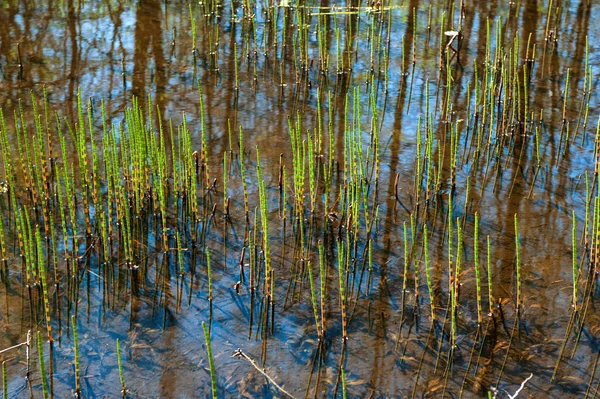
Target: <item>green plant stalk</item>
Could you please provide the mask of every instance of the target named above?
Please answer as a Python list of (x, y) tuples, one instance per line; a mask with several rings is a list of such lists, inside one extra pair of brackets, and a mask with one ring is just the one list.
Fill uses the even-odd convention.
[[(431, 188), (432, 177), (434, 177), (434, 170), (433, 147), (433, 134), (431, 131), (431, 122), (426, 129), (426, 160), (427, 164), (426, 185), (426, 200), (428, 203), (432, 194), (430, 190)], [(432, 120), (430, 114), (428, 117), (428, 121)]]
[(344, 58), (342, 55), (342, 46), (340, 28), (338, 24), (337, 18), (337, 14), (334, 14), (333, 20), (334, 20), (335, 31), (336, 45), (336, 67), (338, 73), (342, 72), (344, 68)]
[(171, 164), (173, 179), (173, 199), (172, 203), (174, 216), (175, 215), (177, 219), (179, 215), (178, 196), (181, 192), (180, 181), (180, 171), (177, 164), (177, 155), (175, 136), (172, 121), (169, 121), (169, 127), (171, 147)]
[(375, 18), (375, 13), (371, 13), (371, 28), (369, 32), (369, 36), (370, 52), (369, 50), (370, 56), (370, 67), (371, 71), (375, 71), (375, 49), (379, 42), (375, 40), (375, 28), (377, 24)]
[[(234, 87), (236, 91), (239, 90), (238, 67), (239, 68), (238, 64), (239, 60), (238, 61), (237, 46), (237, 42), (234, 42), (233, 50), (234, 54), (234, 69), (235, 83), (235, 87)], [(232, 3), (233, 5), (233, 0)]]
[(335, 138), (333, 130), (333, 109), (332, 96), (331, 92), (328, 92), (328, 134), (329, 140), (328, 163), (328, 170), (326, 182), (327, 197), (326, 200), (329, 201), (329, 196), (333, 178), (333, 168), (335, 152)]
[(46, 151), (47, 145), (45, 141), (46, 136), (42, 122), (42, 116), (38, 114), (36, 102), (33, 92), (31, 92), (32, 106), (33, 113), (35, 120), (35, 133), (30, 141), (31, 148), (35, 165), (35, 178), (38, 194), (39, 192), (43, 215), (44, 231), (47, 237), (50, 233), (50, 229), (49, 222), (50, 218), (49, 211), (49, 203), (50, 189), (48, 179), (48, 168)]
[(457, 253), (455, 261), (455, 265), (454, 280), (452, 286), (452, 311), (451, 316), (452, 346), (457, 347), (457, 336), (458, 330), (457, 326), (458, 322), (457, 320), (459, 303), (460, 283), (460, 277), (462, 265), (462, 230), (459, 217), (457, 220)]
[(227, 209), (227, 151), (224, 151), (223, 156), (223, 211), (225, 215), (225, 213)]
[(409, 266), (409, 250), (408, 241), (407, 226), (406, 222), (403, 223), (404, 253), (404, 258), (403, 281), (403, 293), (405, 293), (407, 288), (407, 281)]
[(75, 373), (75, 378), (76, 394), (79, 395), (81, 394), (80, 375), (79, 352), (79, 346), (77, 328), (75, 315), (71, 315), (71, 321), (73, 330), (74, 348)]
[[(114, 167), (115, 161), (116, 144), (115, 129), (111, 128), (105, 136), (103, 141), (104, 161), (106, 177), (107, 195), (106, 201), (107, 207), (107, 214), (106, 218), (107, 222), (107, 237), (110, 241), (113, 231), (113, 225), (112, 221), (114, 217), (115, 199), (115, 188), (116, 184), (115, 177), (117, 174)], [(106, 262), (110, 261), (110, 253), (106, 253)], [(110, 250), (110, 246), (107, 241), (106, 246), (107, 250)], [(66, 224), (63, 220), (64, 227), (63, 230), (66, 228)], [(64, 215), (61, 215), (61, 219), (63, 219)]]
[(435, 321), (435, 307), (433, 286), (430, 267), (429, 261), (428, 240), (428, 232), (427, 225), (424, 225), (423, 230), (423, 246), (425, 261), (425, 269), (429, 295), (431, 312), (432, 321)]
[(304, 188), (305, 158), (305, 151), (301, 136), (301, 131), (300, 118), (299, 115), (295, 126), (288, 117), (288, 123), (290, 127), (290, 134), (291, 138), (293, 162), (294, 180), (295, 202), (295, 212), (299, 218), (303, 209), (305, 186)]
[(576, 312), (578, 309), (578, 304), (577, 300), (578, 292), (578, 277), (577, 254), (577, 232), (576, 215), (574, 209), (572, 212), (572, 260), (573, 282), (573, 307)]
[[(194, 163), (190, 130), (187, 125), (187, 120), (184, 112), (180, 140), (181, 138), (182, 148), (180, 154), (180, 162), (184, 169), (183, 189), (187, 200), (186, 202), (188, 206), (188, 214), (192, 216), (195, 221), (198, 213), (197, 204), (197, 197), (195, 187)], [(231, 131), (229, 133), (230, 146), (231, 148)]]
[(0, 107), (0, 147), (2, 155), (4, 166), (4, 171), (5, 181), (9, 182), (9, 187), (13, 187), (10, 185), (13, 181), (12, 176), (14, 176), (14, 166), (13, 162), (12, 153), (13, 147), (9, 144), (8, 133), (5, 120), (4, 113)]
[(369, 273), (370, 275), (373, 271), (373, 239), (369, 239), (368, 242), (368, 257)]
[(208, 286), (209, 291), (208, 294), (208, 298), (212, 303), (213, 298), (213, 294), (212, 275), (211, 262), (210, 251), (208, 247), (206, 247), (205, 250), (207, 266)]
[(448, 197), (448, 224), (447, 228), (448, 232), (448, 259), (449, 281), (449, 288), (452, 292), (453, 278), (453, 255), (452, 251), (453, 243), (453, 209), (452, 193)]
[(124, 395), (127, 391), (124, 378), (123, 367), (121, 353), (120, 339), (119, 341), (118, 337), (116, 340), (117, 356), (119, 374), (122, 390), (122, 392)]
[(325, 256), (323, 244), (320, 240), (318, 244), (320, 275), (320, 300), (321, 322), (321, 337), (325, 334), (325, 317), (326, 295), (326, 286), (327, 288), (326, 279), (327, 278), (326, 271)]
[[(380, 141), (379, 132), (380, 134), (379, 122), (380, 118), (377, 109), (376, 87), (376, 82), (373, 76), (371, 83), (372, 91), (371, 98), (373, 114), (371, 123), (372, 127), (371, 140), (373, 164), (372, 167), (372, 173), (374, 169), (375, 175), (375, 185), (377, 186), (379, 180), (380, 168)], [(375, 207), (375, 198), (372, 205)]]
[(36, 257), (36, 242), (32, 230), (29, 215), (26, 210), (21, 210), (23, 216), (24, 214), (24, 223), (23, 223), (25, 234), (24, 233), (25, 242), (27, 267), (29, 271), (28, 280), (28, 285), (39, 283), (39, 279), (38, 266), (40, 265), (35, 264), (34, 260)]
[[(410, 238), (411, 244), (412, 254), (410, 255), (411, 259), (416, 259), (416, 223), (414, 213), (410, 213), (411, 236), (411, 240)], [(415, 295), (418, 299), (419, 293), (419, 262), (414, 261), (415, 266), (414, 275), (414, 283)]]
[(192, 49), (194, 56), (197, 50), (196, 45), (196, 22), (192, 9), (192, 5), (190, 2), (189, 7), (189, 12), (191, 24), (191, 28), (192, 32), (191, 31), (192, 37)]
[(583, 241), (585, 248), (588, 248), (589, 240), (589, 234), (588, 236), (589, 228), (589, 221), (590, 201), (589, 190), (590, 188), (588, 170), (585, 173), (585, 211), (584, 228)]
[[(21, 131), (24, 148), (23, 149), (25, 156), (21, 162), (25, 162), (26, 167), (23, 167), (23, 172), (29, 176), (31, 181), (29, 187), (32, 191), (33, 202), (35, 206), (38, 206), (40, 202), (40, 197), (42, 190), (39, 173), (37, 172), (39, 166), (37, 160), (36, 141), (35, 134), (29, 131), (28, 131), (24, 113), (21, 102), (19, 100), (19, 112), (21, 124)], [(33, 134), (33, 141), (29, 136)]]
[(344, 248), (344, 244), (342, 240), (337, 240), (338, 258), (338, 271), (339, 279), (340, 299), (340, 303), (342, 319), (342, 337), (344, 341), (347, 339), (347, 329), (346, 298), (344, 286), (345, 276), (345, 267)]
[(134, 262), (132, 250), (132, 240), (131, 227), (130, 225), (132, 218), (130, 214), (130, 208), (127, 199), (124, 186), (120, 186), (119, 189), (120, 207), (122, 211), (120, 218), (122, 226), (122, 238), (126, 265), (130, 268), (132, 267)]
[(260, 207), (263, 238), (263, 243), (265, 263), (265, 293), (268, 299), (269, 305), (273, 299), (271, 296), (271, 291), (272, 271), (270, 249), (269, 242), (268, 219), (268, 211), (266, 199), (266, 192), (265, 183), (262, 174), (260, 159), (260, 154), (258, 146), (256, 147), (257, 165), (257, 174), (259, 186)]
[(287, 218), (285, 210), (287, 202), (287, 192), (284, 187), (287, 187), (287, 170), (284, 165), (282, 177), (282, 196), (281, 200), (282, 206), (282, 218), (285, 220)]
[(309, 274), (309, 279), (311, 295), (311, 301), (315, 320), (315, 324), (317, 332), (319, 337), (321, 337), (320, 325), (319, 318), (319, 313), (317, 305), (317, 301), (315, 292), (315, 288), (313, 275), (312, 270), (312, 265), (310, 261), (308, 261), (307, 266)]
[(253, 222), (249, 236), (248, 245), (250, 249), (250, 255), (249, 259), (250, 267), (250, 288), (251, 293), (254, 293), (256, 286), (257, 262), (256, 261), (257, 257), (257, 253), (256, 249), (257, 245), (257, 238), (258, 222), (257, 220), (258, 216), (258, 212), (255, 207)]
[[(32, 175), (31, 167), (32, 163), (29, 158), (29, 152), (27, 148), (24, 148), (24, 142), (27, 143), (29, 142), (23, 138), (24, 133), (21, 133), (21, 129), (25, 129), (25, 121), (23, 120), (19, 121), (16, 110), (14, 116), (15, 121), (14, 122), (16, 129), (17, 147), (21, 169), (23, 176), (25, 189), (32, 189), (32, 196), (35, 203), (37, 197), (35, 193), (35, 188), (30, 180)], [(23, 114), (21, 110), (21, 115)]]
[(481, 284), (480, 268), (479, 257), (479, 217), (478, 213), (475, 213), (474, 241), (474, 261), (476, 280), (477, 303), (478, 315), (478, 322), (480, 326), (482, 322), (482, 307)]
[(49, 343), (53, 341), (51, 318), (50, 306), (48, 294), (47, 282), (46, 261), (43, 250), (43, 245), (40, 231), (40, 227), (36, 225), (35, 233), (37, 248), (37, 254), (38, 270), (41, 277), (43, 295), (43, 299), (45, 310), (48, 338)]
[[(17, 237), (19, 244), (19, 255), (22, 259), (22, 262), (26, 264), (28, 259), (26, 254), (27, 248), (26, 241), (27, 237), (26, 236), (26, 232), (22, 215), (22, 211), (16, 211), (16, 217)], [(25, 280), (26, 284), (30, 285), (31, 280), (30, 271), (28, 266), (26, 266), (25, 271), (26, 271)]]
[[(75, 257), (76, 256), (77, 248), (77, 228), (75, 202), (75, 194), (72, 183), (74, 180), (73, 165), (68, 163), (67, 160), (70, 159), (68, 155), (65, 136), (61, 127), (60, 120), (57, 113), (56, 118), (62, 157), (65, 161), (62, 171), (62, 176), (65, 193), (67, 207), (71, 223), (72, 237), (72, 251)], [(65, 249), (65, 257), (69, 259), (69, 253), (67, 239), (68, 235), (66, 229), (66, 215), (64, 203), (59, 192), (59, 202), (61, 209), (61, 220), (63, 220), (63, 238)], [(59, 169), (58, 174), (60, 179), (61, 174)]]
[(490, 237), (491, 236), (487, 235), (487, 271), (488, 287), (488, 291), (489, 309), (490, 315), (493, 314), (493, 298), (492, 283), (493, 279), (492, 278), (491, 255), (491, 250)]
[(415, 200), (416, 204), (420, 204), (420, 195), (422, 179), (422, 172), (421, 149), (422, 145), (421, 132), (421, 118), (419, 115), (417, 123), (417, 134), (416, 159), (417, 164), (414, 184), (415, 190)]
[(541, 165), (540, 148), (540, 133), (539, 126), (536, 126), (535, 131), (535, 143), (536, 153), (537, 165), (538, 169), (539, 169)]
[(598, 261), (599, 263), (598, 254), (599, 249), (598, 247), (600, 244), (599, 240), (600, 216), (600, 196), (595, 196), (594, 199), (593, 213), (594, 215), (592, 223), (592, 228), (591, 245), (593, 257), (592, 262), (594, 268), (594, 272), (597, 273), (598, 271)]
[(217, 394), (217, 387), (216, 372), (213, 355), (212, 351), (211, 344), (210, 334), (205, 322), (203, 320), (202, 325), (203, 329), (207, 348), (207, 354), (209, 359), (210, 373), (211, 377), (212, 397), (213, 399), (217, 399), (218, 395)]
[[(78, 108), (79, 122), (78, 129), (75, 130), (75, 137), (77, 144), (77, 151), (80, 177), (82, 182), (82, 202), (86, 227), (85, 230), (87, 237), (91, 236), (91, 229), (90, 208), (88, 195), (90, 186), (89, 175), (87, 144), (85, 126), (85, 120), (83, 116), (83, 102), (81, 98), (81, 93), (79, 88), (78, 90)], [(88, 113), (91, 113), (91, 103), (89, 103), (88, 109)]]
[(8, 398), (8, 377), (7, 372), (6, 361), (3, 361), (2, 364), (2, 368), (3, 388), (3, 392), (4, 398)]
[(343, 399), (347, 399), (347, 380), (345, 370), (345, 368), (343, 364), (341, 366), (341, 370), (342, 390), (342, 395)]
[(517, 309), (519, 310), (521, 306), (521, 268), (520, 251), (520, 247), (518, 227), (518, 218), (516, 212), (514, 216), (515, 238), (516, 265), (517, 289)]
[(567, 120), (566, 116), (567, 104), (569, 92), (570, 74), (570, 68), (567, 68), (566, 79), (565, 87), (564, 92), (564, 97), (562, 113), (562, 120), (564, 124)]
[(309, 185), (311, 205), (311, 212), (314, 213), (316, 207), (317, 191), (317, 176), (315, 164), (315, 153), (314, 148), (313, 139), (310, 133), (308, 133), (307, 138), (308, 153), (309, 177)]
[(435, 181), (435, 185), (436, 191), (442, 190), (441, 189), (441, 184), (443, 168), (443, 162), (445, 154), (445, 146), (442, 146), (441, 150), (437, 150), (438, 156), (438, 164), (437, 173)]
[[(49, 395), (48, 388), (45, 366), (44, 355), (43, 345), (41, 337), (41, 333), (38, 329), (37, 334), (37, 338), (38, 356), (41, 376), (42, 382), (42, 390), (44, 399), (47, 399)], [(4, 397), (7, 398), (7, 396)]]
[[(92, 186), (90, 191), (92, 196), (92, 205), (96, 210), (96, 217), (98, 222), (103, 223), (102, 220), (103, 217), (102, 208), (100, 201), (101, 196), (100, 191), (100, 175), (98, 153), (95, 142), (93, 132), (92, 108), (90, 103), (88, 106), (88, 111), (90, 143), (92, 158), (92, 179), (91, 184)], [(102, 104), (102, 110), (104, 107), (102, 102)], [(102, 125), (105, 125), (104, 120)]]
[[(167, 219), (168, 203), (167, 192), (168, 188), (166, 184), (168, 175), (167, 168), (166, 146), (165, 141), (165, 136), (162, 124), (159, 119), (160, 148), (157, 155), (157, 186), (156, 190), (159, 204), (159, 211), (161, 218), (162, 240), (163, 252), (168, 251), (168, 230)], [(160, 119), (160, 113), (158, 113), (159, 117)]]

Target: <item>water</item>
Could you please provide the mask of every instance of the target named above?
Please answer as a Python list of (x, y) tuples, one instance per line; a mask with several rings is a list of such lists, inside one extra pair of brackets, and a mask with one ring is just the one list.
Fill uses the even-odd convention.
[[(589, 274), (594, 229), (588, 225), (589, 244), (584, 243), (587, 173), (592, 216), (595, 195), (595, 144), (598, 97), (596, 90), (598, 27), (592, 23), (599, 10), (590, 1), (526, 1), (502, 4), (466, 3), (461, 17), (460, 2), (394, 1), (379, 10), (364, 4), (336, 5), (328, 2), (280, 7), (250, 3), (222, 3), (193, 3), (197, 52), (193, 54), (192, 25), (187, 1), (78, 1), (8, 1), (0, 6), (0, 98), (14, 155), (18, 154), (13, 115), (21, 100), (30, 135), (34, 133), (31, 92), (41, 114), (44, 89), (50, 109), (74, 127), (77, 122), (77, 93), (93, 104), (95, 142), (100, 147), (104, 135), (100, 107), (103, 100), (108, 125), (125, 123), (124, 111), (137, 95), (146, 114), (151, 99), (156, 131), (159, 117), (179, 127), (185, 117), (194, 151), (201, 151), (203, 128), (206, 136), (210, 181), (217, 180), (214, 189), (198, 188), (199, 196), (207, 195), (200, 224), (207, 228), (206, 239), (193, 248), (188, 228), (169, 213), (169, 253), (163, 253), (160, 218), (147, 213), (137, 219), (148, 228), (135, 237), (138, 272), (126, 267), (121, 244), (115, 246), (111, 268), (101, 265), (97, 230), (86, 240), (82, 195), (78, 185), (79, 260), (76, 275), (67, 273), (60, 219), (56, 215), (59, 300), (57, 304), (53, 275), (49, 287), (52, 325), (54, 331), (53, 394), (61, 398), (75, 391), (74, 346), (70, 316), (77, 315), (82, 397), (121, 396), (115, 339), (120, 339), (128, 397), (210, 397), (211, 382), (202, 321), (210, 323), (219, 397), (280, 397), (284, 395), (245, 359), (231, 356), (239, 348), (293, 397), (333, 397), (347, 390), (348, 397), (481, 397), (497, 389), (497, 398), (513, 395), (530, 375), (520, 396), (582, 397), (591, 383), (590, 396), (595, 395), (598, 329), (596, 277)], [(28, 294), (12, 207), (6, 194), (2, 200), (8, 275), (0, 286), (0, 350), (24, 341), (28, 330), (47, 332), (43, 301), (37, 288)], [(240, 280), (239, 261), (243, 246), (248, 247), (238, 143), (239, 127), (243, 128), (251, 227), (261, 230), (256, 150), (259, 146), (269, 214), (269, 239), (274, 271), (274, 318), (266, 328), (258, 328), (264, 290), (250, 291), (250, 248), (245, 252), (245, 281)], [(289, 129), (299, 118), (303, 140), (322, 125), (325, 140), (320, 159), (326, 163), (330, 136), (336, 162), (331, 196), (320, 193), (313, 220), (307, 172), (304, 247), (294, 215), (293, 157)], [(340, 195), (347, 180), (347, 131), (372, 155), (372, 131), (378, 132), (380, 160), (376, 175), (360, 174), (369, 182), (366, 215), (363, 196), (346, 280), (347, 340), (344, 345), (340, 300), (337, 241), (346, 242), (347, 205)], [(32, 349), (30, 386), (26, 379), (25, 349), (0, 353), (7, 367), (9, 397), (42, 396), (37, 351)], [(464, 233), (454, 351), (449, 313), (448, 198), (453, 203), (452, 268), (457, 263), (458, 225)], [(573, 311), (572, 211), (575, 215), (580, 308), (555, 376), (551, 382)], [(322, 285), (327, 291), (325, 339), (319, 344), (306, 262), (311, 261), (318, 303)], [(418, 167), (427, 168), (425, 138), (433, 140), (431, 160), (441, 183), (426, 202), (425, 168), (418, 202), (415, 178)], [(479, 329), (474, 264), (474, 213), (480, 215), (479, 249), (483, 319)], [(432, 324), (423, 248), (423, 224), (429, 231), (429, 257), (437, 320)], [(282, 221), (278, 186), (280, 153), (287, 173), (286, 225)], [(16, 195), (22, 208), (35, 217), (25, 190), (21, 167), (18, 163)], [(230, 198), (230, 219), (223, 217), (223, 152), (229, 157), (227, 194)], [(490, 239), (490, 266), (494, 301), (493, 316), (489, 315), (486, 236)], [(518, 215), (521, 287), (518, 299), (514, 214)], [(210, 312), (205, 246), (210, 248), (214, 297)], [(327, 280), (321, 285), (317, 241), (324, 241)], [(182, 234), (183, 286), (180, 281), (176, 232)], [(64, 165), (52, 120), (53, 147), (57, 165)], [(405, 276), (404, 222), (409, 236), (409, 270)], [(453, 42), (442, 32), (461, 29), (462, 40)], [(417, 214), (413, 244), (409, 213)], [(200, 84), (204, 103), (205, 126), (201, 125)], [(378, 218), (368, 235), (367, 217), (372, 221), (378, 205)], [(491, 87), (487, 97), (479, 97), (477, 87)], [(417, 298), (415, 294), (415, 264), (419, 265)], [(367, 240), (372, 239), (372, 272)], [(44, 340), (46, 365), (49, 370), (48, 345)], [(68, 136), (69, 155), (77, 159)], [(476, 152), (479, 131), (483, 150)], [(345, 388), (339, 363), (343, 362)], [(451, 158), (453, 141), (457, 157)]]

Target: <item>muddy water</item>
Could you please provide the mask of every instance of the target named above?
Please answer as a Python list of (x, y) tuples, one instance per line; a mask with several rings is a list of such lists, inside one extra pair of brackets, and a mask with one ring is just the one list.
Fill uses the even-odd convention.
[[(212, 256), (213, 301), (210, 311), (206, 268), (186, 276), (181, 305), (177, 306), (177, 272), (164, 273), (176, 260), (162, 251), (158, 234), (149, 233), (143, 278), (134, 281), (131, 271), (114, 266), (120, 285), (108, 285), (94, 249), (80, 248), (81, 272), (75, 299), (64, 296), (69, 275), (60, 277), (58, 302), (53, 298), (52, 324), (55, 330), (53, 392), (63, 398), (75, 389), (74, 347), (70, 315), (77, 315), (82, 397), (121, 396), (115, 340), (120, 339), (128, 397), (209, 397), (211, 382), (202, 321), (210, 324), (219, 397), (284, 397), (248, 360), (231, 356), (238, 347), (293, 397), (335, 397), (345, 389), (350, 397), (480, 397), (496, 391), (499, 398), (513, 395), (531, 374), (519, 395), (535, 397), (582, 397), (591, 383), (590, 396), (596, 394), (598, 341), (597, 294), (595, 283), (586, 291), (592, 244), (585, 245), (586, 173), (593, 198), (597, 109), (598, 26), (592, 23), (600, 11), (591, 1), (466, 2), (461, 12), (460, 2), (393, 1), (380, 11), (362, 3), (336, 9), (332, 3), (306, 4), (305, 20), (299, 25), (297, 8), (223, 3), (211, 12), (212, 3), (193, 4), (197, 51), (193, 52), (192, 25), (187, 1), (9, 1), (0, 5), (0, 100), (9, 128), (13, 130), (12, 116), (20, 101), (29, 116), (32, 92), (39, 101), (46, 90), (49, 106), (67, 120), (77, 121), (77, 90), (98, 109), (103, 100), (109, 122), (120, 124), (133, 96), (153, 101), (162, 120), (179, 124), (186, 117), (194, 150), (202, 147), (199, 83), (204, 103), (209, 164), (218, 187), (211, 201), (219, 205), (206, 236)], [(373, 231), (373, 269), (359, 281), (366, 243), (364, 230), (358, 244), (353, 296), (349, 304), (348, 339), (344, 345), (334, 260), (328, 273), (327, 334), (319, 345), (306, 272), (297, 273), (299, 254), (294, 251), (295, 229), (279, 217), (278, 177), (280, 153), (291, 183), (292, 160), (288, 118), (300, 118), (304, 131), (330, 125), (337, 161), (343, 163), (346, 98), (360, 98), (363, 126), (360, 138), (367, 147), (373, 107), (377, 110), (381, 159), (376, 194), (379, 215)], [(238, 262), (245, 243), (244, 199), (239, 168), (230, 168), (227, 191), (231, 199), (231, 219), (222, 218), (222, 153), (238, 153), (238, 127), (244, 130), (250, 196), (257, 207), (256, 146), (260, 147), (271, 222), (271, 251), (276, 265), (273, 330), (266, 332), (256, 328), (260, 301), (250, 295), (248, 283), (240, 280)], [(490, 130), (483, 140), (501, 144), (486, 147), (487, 156), (475, 158), (473, 138), (484, 117), (476, 96), (476, 84), (486, 85), (487, 49), (504, 48), (519, 70), (528, 65), (529, 85), (518, 84), (527, 100), (512, 108), (522, 112), (512, 127)], [(0, 350), (24, 341), (28, 330), (46, 330), (42, 301), (25, 287), (15, 232), (8, 227), (8, 274), (0, 288)], [(438, 144), (434, 156), (444, 181), (427, 211), (415, 199), (419, 118), (424, 126), (428, 114)], [(403, 223), (410, 225), (409, 213), (418, 214), (418, 237), (425, 219), (429, 229), (429, 252), (437, 309), (433, 324), (422, 256), (416, 299), (414, 265), (405, 275)], [(456, 345), (452, 351), (449, 336), (448, 203), (464, 231)], [(36, 349), (29, 381), (24, 350), (0, 353), (7, 367), (9, 397), (43, 396)], [(473, 245), (475, 212), (480, 216), (479, 244), (483, 305), (488, 310), (487, 235), (490, 239), (490, 266), (494, 303), (478, 328)], [(572, 211), (576, 214), (580, 310), (552, 382), (572, 313)], [(314, 263), (318, 262), (316, 242), (334, 236), (342, 217), (331, 200), (331, 231), (317, 231), (307, 244)], [(514, 214), (518, 214), (522, 293), (518, 318)], [(448, 125), (459, 129), (453, 190)], [(447, 46), (453, 89), (448, 93), (446, 59), (439, 52)], [(308, 34), (304, 69), (296, 41)], [(460, 28), (462, 39), (451, 44), (443, 32)], [(7, 227), (12, 214), (7, 199), (1, 199)], [(499, 100), (492, 105), (498, 112), (509, 104)], [(101, 141), (102, 125), (97, 118), (95, 135)], [(190, 250), (183, 255), (186, 263), (195, 262)], [(443, 110), (446, 97), (452, 105), (448, 114)], [(374, 39), (380, 41), (378, 51), (370, 51)], [(318, 68), (327, 54), (328, 70)], [(586, 82), (586, 64), (593, 79)], [(326, 256), (335, 257), (333, 243)], [(509, 86), (496, 85), (497, 94)], [(458, 240), (453, 236), (454, 258)]]

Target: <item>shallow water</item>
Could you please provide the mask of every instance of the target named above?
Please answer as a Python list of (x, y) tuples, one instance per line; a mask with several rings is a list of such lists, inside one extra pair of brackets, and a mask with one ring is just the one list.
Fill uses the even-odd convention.
[[(160, 217), (148, 213), (135, 217), (146, 229), (136, 237), (137, 269), (127, 269), (119, 244), (108, 267), (100, 260), (97, 229), (86, 238), (79, 190), (79, 273), (68, 274), (59, 218), (56, 214), (59, 302), (54, 285), (49, 285), (54, 335), (52, 393), (59, 398), (75, 390), (74, 345), (70, 317), (77, 316), (82, 397), (111, 397), (121, 395), (115, 340), (120, 339), (127, 397), (205, 397), (211, 395), (211, 381), (202, 321), (209, 323), (219, 397), (283, 397), (281, 392), (245, 359), (231, 356), (238, 347), (293, 397), (361, 397), (482, 397), (498, 388), (497, 398), (513, 395), (527, 378), (520, 396), (577, 397), (596, 395), (598, 341), (597, 292), (590, 253), (594, 248), (593, 211), (595, 184), (598, 50), (599, 26), (592, 23), (600, 10), (589, 1), (526, 1), (502, 4), (466, 3), (461, 17), (460, 2), (395, 1), (378, 10), (365, 4), (334, 5), (326, 1), (278, 7), (242, 2), (224, 3), (211, 12), (212, 2), (193, 3), (198, 52), (192, 52), (192, 25), (187, 2), (173, 1), (7, 1), (0, 6), (0, 98), (11, 146), (18, 153), (13, 114), (21, 100), (25, 120), (33, 136), (32, 92), (42, 114), (45, 89), (49, 109), (74, 126), (78, 122), (77, 95), (92, 102), (95, 145), (103, 141), (101, 101), (109, 124), (121, 124), (136, 95), (147, 115), (147, 99), (152, 100), (156, 132), (159, 118), (179, 127), (185, 117), (193, 150), (200, 151), (205, 130), (210, 181), (217, 179), (214, 191), (199, 186), (206, 239), (195, 243), (176, 214), (169, 214), (169, 252), (163, 252)], [(24, 341), (28, 330), (47, 332), (41, 290), (28, 291), (12, 208), (7, 194), (1, 200), (8, 258), (0, 294), (0, 350)], [(344, 134), (350, 131), (368, 154), (373, 130), (378, 133), (380, 159), (377, 176), (362, 176), (369, 183), (368, 216), (362, 203), (349, 269), (345, 275), (348, 339), (344, 343), (338, 272), (338, 241), (346, 242), (347, 208), (339, 195), (347, 181), (348, 153)], [(243, 246), (248, 248), (243, 263), (251, 264), (239, 161), (239, 127), (243, 128), (251, 227), (261, 230), (256, 150), (259, 146), (269, 213), (269, 240), (274, 269), (274, 318), (260, 329), (258, 320), (265, 293), (249, 289), (249, 264), (242, 282), (238, 265)], [(300, 120), (303, 139), (323, 125), (326, 139), (322, 160), (329, 152), (330, 137), (336, 162), (331, 196), (322, 195), (312, 218), (307, 177), (305, 201), (305, 243), (299, 244), (299, 225), (294, 216), (293, 156), (288, 124)], [(6, 360), (9, 397), (43, 396), (36, 346), (28, 382), (25, 349), (0, 353), (0, 360)], [(462, 229), (462, 263), (454, 350), (451, 341), (448, 222), (450, 197), (453, 221), (452, 256), (456, 263), (459, 225)], [(427, 136), (433, 140), (432, 162), (442, 182), (428, 201), (416, 201), (415, 178)], [(552, 381), (573, 310), (572, 211), (576, 216), (580, 309)], [(312, 262), (316, 289), (327, 288), (325, 337), (319, 344), (306, 262)], [(475, 213), (480, 219), (479, 242), (483, 320), (478, 328), (474, 255)], [(423, 227), (428, 225), (432, 288), (435, 292), (436, 320), (432, 323), (423, 252)], [(279, 179), (280, 153), (287, 172), (286, 224), (280, 217)], [(18, 164), (15, 192), (21, 208), (34, 215)], [(223, 218), (223, 152), (228, 156), (227, 196), (231, 198), (230, 218)], [(518, 299), (514, 215), (518, 215), (521, 290)], [(495, 304), (489, 314), (486, 235), (490, 240), (490, 271)], [(319, 279), (318, 240), (325, 242), (326, 281)], [(213, 299), (210, 311), (205, 245), (211, 252)], [(411, 236), (409, 272), (405, 275), (404, 222)], [(443, 32), (460, 28), (463, 38), (440, 55), (450, 40)], [(496, 81), (487, 101), (479, 97), (475, 88)], [(512, 62), (520, 80), (494, 73)], [(583, 242), (587, 202), (590, 197), (589, 241)], [(59, 165), (65, 165), (56, 136), (52, 145)], [(455, 166), (450, 159), (453, 128), (457, 138)], [(378, 217), (369, 235), (366, 225), (378, 206)], [(198, 84), (202, 88), (205, 122), (202, 126)], [(179, 251), (174, 232), (181, 233), (185, 250)], [(321, 70), (322, 53), (328, 55), (328, 70)], [(478, 130), (482, 138), (482, 151), (476, 155)], [(305, 58), (301, 54), (302, 35), (306, 35)], [(417, 215), (413, 233), (409, 213)], [(371, 272), (368, 241), (373, 243)], [(44, 339), (47, 372), (49, 346)], [(493, 57), (502, 48), (506, 57)], [(70, 155), (77, 156), (68, 138)]]

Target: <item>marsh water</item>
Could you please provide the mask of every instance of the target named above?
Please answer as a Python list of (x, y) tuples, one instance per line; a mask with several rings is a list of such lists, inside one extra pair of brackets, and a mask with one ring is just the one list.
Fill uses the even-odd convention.
[[(520, 388), (519, 397), (596, 397), (600, 377), (596, 369), (600, 354), (596, 247), (598, 242), (597, 157), (599, 24), (600, 8), (590, 0), (490, 2), (422, 1), (357, 2), (116, 0), (6, 0), (0, 4), (0, 97), (6, 141), (1, 170), (8, 191), (0, 193), (3, 262), (0, 289), (0, 351), (26, 341), (28, 332), (41, 332), (45, 374), (40, 371), (38, 343), (0, 353), (8, 397), (211, 397), (211, 373), (202, 321), (209, 327), (217, 397), (512, 397)], [(148, 200), (137, 208), (132, 181), (141, 177), (128, 167), (138, 146), (118, 154), (116, 184), (108, 183), (107, 130), (114, 130), (116, 152), (133, 133), (131, 107), (138, 107), (148, 134), (165, 138), (172, 162), (167, 168), (168, 216), (158, 205), (156, 179), (145, 185)], [(63, 168), (73, 174), (73, 203), (62, 200)], [(186, 158), (194, 157), (197, 179), (185, 188)], [(123, 185), (129, 214), (123, 216), (115, 198)], [(198, 197), (198, 217), (188, 216), (189, 192)], [(125, 393), (118, 366), (116, 340), (120, 342)], [(64, 151), (57, 134), (62, 128), (67, 138)], [(72, 322), (77, 323), (78, 351), (76, 355)], [(112, 242), (107, 256), (101, 251), (108, 236)], [(60, 208), (74, 207), (74, 219)], [(48, 272), (48, 284), (34, 276)], [(29, 268), (46, 262), (48, 271)], [(176, 138), (189, 131), (189, 143)]]

